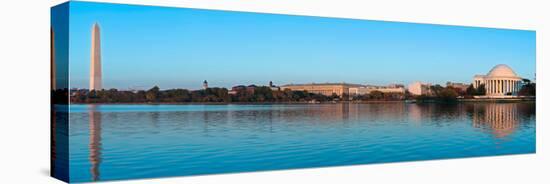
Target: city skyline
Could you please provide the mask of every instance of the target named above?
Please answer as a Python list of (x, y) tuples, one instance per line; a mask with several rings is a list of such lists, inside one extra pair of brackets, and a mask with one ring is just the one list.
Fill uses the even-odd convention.
[[(448, 81), (472, 83), (471, 76), (485, 72), (497, 64), (510, 65), (520, 76), (533, 80), (535, 73), (535, 31), (530, 31), (437, 25), (285, 15), (177, 8), (71, 2), (71, 11), (78, 11), (78, 14), (71, 14), (69, 27), (72, 31), (69, 39), (70, 49), (70, 88), (85, 88), (89, 86), (90, 26), (97, 21), (102, 27), (103, 88), (131, 89), (146, 89), (156, 85), (163, 89), (174, 88), (201, 89), (203, 80), (208, 80), (210, 86), (228, 88), (240, 84), (254, 84), (267, 85), (270, 80), (279, 85), (294, 83), (306, 83), (341, 82), (380, 85), (395, 83), (407, 85), (415, 81), (443, 84)], [(120, 11), (128, 12), (117, 16)]]

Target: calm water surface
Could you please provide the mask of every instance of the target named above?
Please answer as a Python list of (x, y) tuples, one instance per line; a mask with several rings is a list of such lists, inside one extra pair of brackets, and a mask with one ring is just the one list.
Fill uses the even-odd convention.
[(251, 105), (72, 105), (69, 109), (69, 134), (70, 180), (75, 182), (120, 179), (174, 176), (265, 170), (360, 164), (511, 154), (535, 153), (535, 103), (469, 103), (449, 105), (427, 104), (384, 103), (378, 104)]

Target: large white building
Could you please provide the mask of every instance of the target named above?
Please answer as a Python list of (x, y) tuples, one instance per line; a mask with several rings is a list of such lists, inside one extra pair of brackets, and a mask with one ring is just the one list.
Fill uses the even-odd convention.
[(522, 84), (522, 78), (515, 73), (509, 66), (503, 64), (499, 64), (492, 68), (487, 75), (478, 75), (474, 76), (473, 83), (474, 88), (477, 88), (484, 84), (486, 91), (486, 96), (513, 96), (517, 94), (521, 88)]

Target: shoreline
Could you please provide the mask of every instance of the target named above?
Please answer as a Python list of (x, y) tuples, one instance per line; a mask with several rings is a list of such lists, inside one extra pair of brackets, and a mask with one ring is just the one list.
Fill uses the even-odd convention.
[[(69, 103), (69, 105), (305, 105), (312, 104), (310, 105), (320, 104), (324, 105), (329, 104), (374, 104), (397, 103), (401, 103), (434, 104), (445, 104), (445, 102), (431, 101), (426, 101), (422, 102), (406, 100), (401, 100), (389, 101), (380, 100), (376, 101), (350, 101), (328, 102), (318, 102), (314, 103), (308, 102), (159, 102), (151, 103), (147, 102), (125, 103)], [(465, 103), (504, 103), (527, 102), (536, 102), (536, 98), (522, 98), (520, 99), (456, 99), (458, 100), (453, 102), (449, 102), (446, 104)]]

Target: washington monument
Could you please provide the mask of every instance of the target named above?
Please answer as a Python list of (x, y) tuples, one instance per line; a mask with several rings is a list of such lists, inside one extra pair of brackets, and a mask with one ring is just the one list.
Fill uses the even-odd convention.
[(102, 88), (102, 78), (101, 57), (100, 32), (100, 30), (99, 26), (96, 22), (93, 26), (92, 31), (91, 53), (90, 72), (90, 90), (101, 90)]

